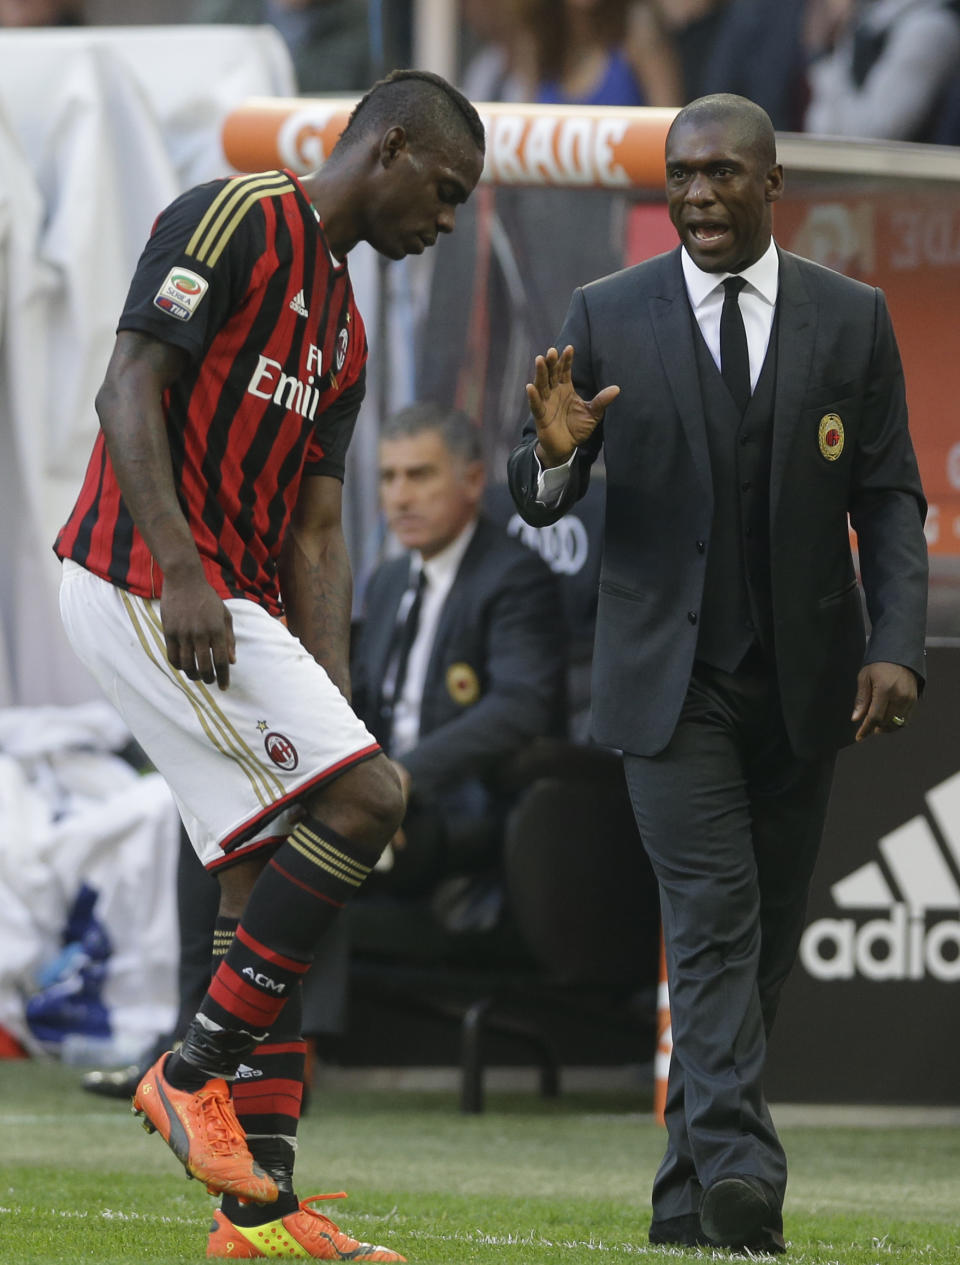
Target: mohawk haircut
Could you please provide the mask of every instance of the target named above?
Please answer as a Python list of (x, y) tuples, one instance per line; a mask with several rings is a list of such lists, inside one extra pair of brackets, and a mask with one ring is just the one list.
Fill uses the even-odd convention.
[(423, 70), (397, 69), (374, 84), (356, 105), (334, 149), (349, 147), (370, 130), (402, 125), (412, 143), (429, 148), (458, 128), (464, 130), (482, 155), (485, 151), (485, 137), (483, 125), (476, 110), (466, 97), (439, 75)]

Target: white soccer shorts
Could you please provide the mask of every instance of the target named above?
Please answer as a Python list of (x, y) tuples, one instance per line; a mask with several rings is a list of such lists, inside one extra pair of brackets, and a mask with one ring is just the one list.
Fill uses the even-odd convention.
[(189, 836), (202, 863), (211, 871), (287, 835), (296, 819), (302, 797), (381, 749), (326, 673), (281, 622), (249, 599), (228, 599), (237, 649), (228, 689), (189, 680), (167, 662), (158, 601), (134, 596), (66, 559), (60, 589), (61, 616), (71, 645), (124, 719), (134, 737), (171, 788)]

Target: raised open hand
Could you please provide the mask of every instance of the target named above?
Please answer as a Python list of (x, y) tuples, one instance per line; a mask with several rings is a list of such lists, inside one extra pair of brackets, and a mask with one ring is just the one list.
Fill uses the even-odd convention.
[(620, 392), (619, 385), (606, 386), (589, 401), (584, 401), (575, 391), (572, 382), (573, 347), (569, 345), (561, 353), (555, 348), (550, 348), (545, 356), (536, 356), (534, 381), (525, 386), (531, 413), (536, 426), (540, 460), (545, 467), (560, 465), (567, 461), (574, 450), (590, 436), (602, 418), (607, 407)]

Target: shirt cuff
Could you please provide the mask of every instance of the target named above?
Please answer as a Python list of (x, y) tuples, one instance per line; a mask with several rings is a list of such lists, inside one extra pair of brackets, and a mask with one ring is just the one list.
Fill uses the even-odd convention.
[(575, 448), (569, 459), (561, 465), (555, 467), (545, 468), (541, 464), (535, 450), (534, 455), (537, 466), (538, 477), (536, 502), (545, 506), (554, 505), (559, 500), (569, 481), (573, 463), (577, 451)]

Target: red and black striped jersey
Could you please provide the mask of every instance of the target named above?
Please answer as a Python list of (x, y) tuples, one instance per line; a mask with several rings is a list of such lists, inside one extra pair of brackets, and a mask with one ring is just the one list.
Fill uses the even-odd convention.
[[(247, 597), (276, 613), (281, 613), (277, 560), (304, 472), (343, 478), (346, 452), (364, 391), (366, 340), (346, 267), (331, 256), (318, 217), (295, 176), (286, 170), (214, 181), (186, 192), (160, 214), (136, 269), (117, 329), (138, 331), (186, 350), (189, 366), (164, 395), (163, 402), (176, 489), (210, 582), (222, 597)], [(148, 598), (161, 594), (162, 577), (122, 498), (102, 433), (97, 438), (77, 502), (55, 543), (55, 551), (121, 587)]]

